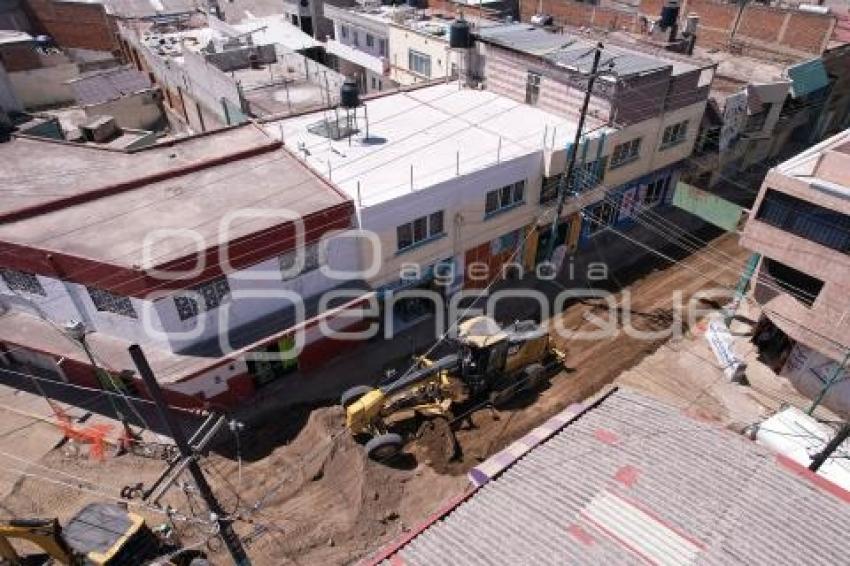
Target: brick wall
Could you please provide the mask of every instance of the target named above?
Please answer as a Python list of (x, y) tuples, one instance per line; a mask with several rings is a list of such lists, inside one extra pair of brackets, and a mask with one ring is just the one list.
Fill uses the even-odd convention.
[(604, 29), (625, 29), (631, 31), (635, 31), (638, 24), (638, 18), (637, 14), (609, 8), (604, 8), (569, 0), (543, 0), (539, 2), (535, 0), (520, 0), (520, 16), (523, 21), (528, 21), (542, 7), (543, 12), (552, 16), (556, 23), (579, 27), (594, 27)]
[(738, 28), (737, 34), (741, 36), (767, 42), (778, 42), (779, 38), (785, 19), (785, 13), (781, 10), (776, 9), (765, 6), (756, 6), (754, 5), (743, 11)]
[(87, 49), (103, 51), (114, 51), (118, 49), (118, 45), (112, 22), (106, 14), (102, 4), (95, 4), (48, 0), (29, 0), (28, 4), (35, 25), (41, 32), (50, 36), (62, 47)]
[(817, 14), (799, 12), (789, 14), (789, 21), (782, 40), (783, 45), (811, 53), (820, 54), (825, 47), (831, 35), (836, 23), (834, 17), (828, 17)]
[[(706, 48), (728, 48), (732, 42), (747, 54), (758, 55), (783, 54), (801, 56), (820, 54), (825, 48), (836, 25), (836, 16), (807, 13), (794, 9), (769, 7), (753, 3), (746, 5), (738, 20), (739, 5), (732, 3), (723, 3), (718, 0), (683, 0), (680, 12), (682, 18), (691, 13), (700, 16), (697, 45)], [(648, 18), (659, 18), (663, 0), (642, 0), (638, 12)]]
[(41, 62), (36, 52), (34, 43), (24, 42), (4, 45), (0, 45), (0, 62), (5, 68), (7, 72), (15, 72), (35, 69), (41, 67)]

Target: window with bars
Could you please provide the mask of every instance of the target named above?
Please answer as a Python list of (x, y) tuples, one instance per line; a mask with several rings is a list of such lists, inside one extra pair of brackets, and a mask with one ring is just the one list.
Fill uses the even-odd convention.
[(652, 205), (660, 202), (663, 198), (666, 188), (668, 188), (670, 183), (670, 177), (668, 176), (657, 179), (648, 185), (644, 194), (643, 203), (645, 205)]
[(525, 180), (520, 181), (504, 186), (498, 189), (487, 192), (485, 198), (485, 217), (524, 203), (525, 195)]
[(687, 120), (668, 126), (664, 129), (662, 139), (661, 148), (664, 149), (677, 145), (685, 140), (687, 132), (688, 121)]
[(89, 295), (95, 307), (98, 311), (111, 313), (132, 318), (138, 318), (135, 310), (130, 299), (126, 297), (115, 294), (108, 291), (92, 287), (86, 287)]
[(756, 219), (795, 235), (845, 254), (850, 254), (850, 216), (841, 213), (772, 189), (767, 189), (761, 205), (756, 215)]
[[(179, 295), (174, 297), (174, 302), (180, 319), (184, 321), (192, 318), (196, 316), (201, 312), (209, 311), (219, 307), (230, 294), (230, 288), (226, 277), (222, 276), (190, 289), (193, 294)], [(199, 298), (203, 301), (203, 307), (197, 303)]]
[(34, 295), (46, 296), (46, 292), (35, 274), (13, 270), (12, 269), (2, 268), (0, 271), (0, 275), (8, 288), (13, 291), (19, 291)]
[(615, 168), (621, 166), (638, 159), (642, 138), (637, 138), (616, 146), (615, 147), (611, 157), (611, 168)]
[(426, 216), (417, 218), (411, 222), (401, 225), (397, 227), (397, 248), (399, 252), (444, 235), (444, 211), (439, 211)]
[(596, 206), (589, 211), (589, 220), (588, 234), (594, 234), (603, 228), (613, 223), (617, 216), (618, 208), (613, 203), (605, 201)]
[[(307, 244), (302, 250), (292, 250), (279, 256), (279, 263), (283, 281), (293, 279), (320, 267), (319, 243)], [(295, 270), (299, 254), (303, 255), (303, 265), (299, 272)]]

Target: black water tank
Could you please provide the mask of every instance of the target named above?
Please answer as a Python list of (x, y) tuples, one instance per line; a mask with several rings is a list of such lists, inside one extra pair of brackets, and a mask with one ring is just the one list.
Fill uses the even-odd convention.
[(418, 0), (407, 0), (406, 2), (407, 6), (411, 7), (412, 8), (420, 8), (420, 1)]
[(355, 81), (349, 78), (345, 80), (340, 90), (340, 105), (345, 108), (355, 108), (360, 105), (359, 96), (359, 89)]
[(661, 18), (659, 22), (661, 29), (666, 29), (671, 27), (677, 23), (680, 9), (680, 4), (679, 0), (666, 0), (661, 11)]
[(454, 49), (467, 48), (471, 47), (471, 36), (469, 23), (463, 19), (452, 21), (450, 26), (449, 41), (450, 47)]

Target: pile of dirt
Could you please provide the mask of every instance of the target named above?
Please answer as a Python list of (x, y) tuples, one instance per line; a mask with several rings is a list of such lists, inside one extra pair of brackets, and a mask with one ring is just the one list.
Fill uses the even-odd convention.
[[(425, 518), (441, 501), (461, 490), (467, 481), (463, 478), (452, 478), (448, 481), (430, 481), (437, 475), (415, 457), (402, 458), (396, 468), (367, 460), (362, 446), (355, 441), (344, 427), (344, 415), (340, 407), (314, 409), (298, 435), (287, 445), (274, 448), (266, 459), (243, 465), (240, 485), (234, 486), (242, 498), (245, 520), (239, 529), (250, 542), (249, 551), (257, 564), (319, 563), (330, 564), (347, 563), (375, 549), (381, 542), (390, 540)], [(240, 474), (233, 461), (214, 456), (216, 467), (232, 480)]]

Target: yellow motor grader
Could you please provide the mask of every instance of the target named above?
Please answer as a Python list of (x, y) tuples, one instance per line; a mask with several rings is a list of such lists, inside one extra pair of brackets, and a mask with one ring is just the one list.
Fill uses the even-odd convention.
[(457, 352), (437, 360), (420, 357), (413, 369), (392, 382), (376, 387), (356, 386), (342, 394), (341, 403), (346, 412), (346, 426), (353, 435), (370, 437), (364, 448), (370, 458), (383, 461), (395, 456), (405, 443), (402, 435), (393, 431), (394, 426), (415, 417), (432, 418), (441, 417), (451, 420), (453, 406), (471, 401), (487, 401), (496, 406), (503, 404), (519, 392), (539, 388), (548, 378), (553, 368), (561, 365), (564, 355), (552, 346), (548, 331), (532, 321), (520, 321), (503, 328), (490, 317), (480, 316), (463, 322), (458, 326)]

